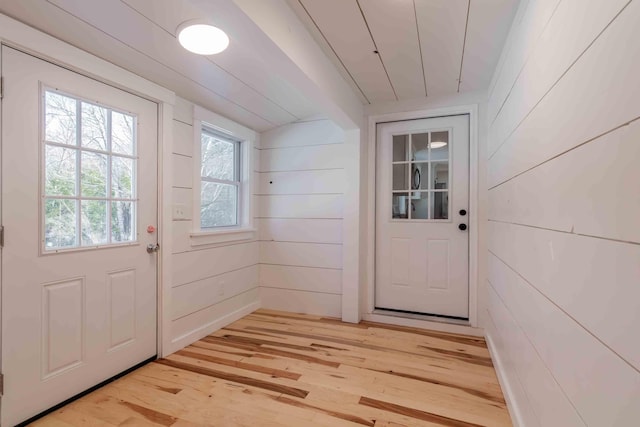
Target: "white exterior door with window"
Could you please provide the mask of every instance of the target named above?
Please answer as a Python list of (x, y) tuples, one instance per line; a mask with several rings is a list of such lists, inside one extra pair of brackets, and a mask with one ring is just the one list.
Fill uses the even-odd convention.
[(156, 104), (7, 47), (2, 46), (2, 71), (5, 87), (2, 103), (2, 221), (6, 231), (5, 246), (2, 251), (2, 371), (5, 375), (1, 413), (2, 425), (9, 426), (25, 420), (155, 355), (157, 347), (156, 292), (157, 232), (147, 232), (147, 226), (157, 226), (157, 108)]
[(468, 319), (468, 270), (469, 251), (468, 234), (469, 172), (469, 115), (443, 117), (379, 124), (377, 128), (376, 203), (376, 265), (375, 308), (443, 316)]

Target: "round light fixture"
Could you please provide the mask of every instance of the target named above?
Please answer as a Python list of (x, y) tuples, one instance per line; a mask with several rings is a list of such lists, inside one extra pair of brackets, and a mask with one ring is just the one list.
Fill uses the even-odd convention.
[(448, 144), (447, 142), (439, 141), (435, 141), (430, 143), (430, 147), (433, 149), (436, 149), (444, 147)]
[(225, 32), (215, 26), (199, 21), (189, 21), (180, 25), (177, 30), (179, 43), (187, 50), (194, 53), (202, 55), (211, 55), (219, 53), (225, 50), (229, 44), (229, 39)]

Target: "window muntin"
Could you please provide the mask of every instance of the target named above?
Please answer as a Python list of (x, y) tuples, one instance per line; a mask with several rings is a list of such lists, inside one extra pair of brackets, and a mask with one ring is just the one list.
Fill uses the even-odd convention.
[(203, 128), (201, 133), (200, 212), (200, 229), (213, 229), (223, 227), (231, 227), (238, 226), (240, 222), (241, 178), (241, 142), (215, 132), (207, 128)]
[(43, 181), (41, 197), (43, 201), (42, 223), (43, 229), (42, 243), (45, 252), (54, 252), (59, 250), (107, 246), (137, 241), (136, 220), (137, 201), (136, 196), (137, 145), (136, 116), (50, 89), (45, 89), (43, 99), (44, 124), (43, 135)]
[(396, 220), (449, 220), (449, 197), (451, 177), (450, 164), (451, 129), (426, 132), (418, 132), (410, 134), (393, 135), (392, 142), (391, 182), (392, 186), (391, 209), (391, 219)]

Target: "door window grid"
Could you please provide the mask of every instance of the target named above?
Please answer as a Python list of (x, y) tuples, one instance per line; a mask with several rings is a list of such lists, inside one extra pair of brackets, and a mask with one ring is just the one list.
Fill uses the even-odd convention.
[[(449, 129), (419, 133), (395, 135), (392, 138), (392, 219), (441, 221), (449, 219), (449, 194), (451, 178), (450, 161), (450, 153), (451, 133)], [(398, 141), (404, 147), (399, 150)], [(424, 207), (424, 209), (416, 209), (416, 205)], [(399, 181), (395, 178), (399, 176), (403, 176)], [(443, 146), (437, 143), (447, 143)], [(438, 183), (438, 179), (444, 182)]]
[(44, 114), (43, 139), (43, 183), (42, 187), (43, 213), (43, 247), (46, 252), (66, 249), (93, 248), (137, 241), (136, 223), (137, 198), (136, 183), (137, 158), (136, 153), (136, 117), (130, 114), (51, 89), (45, 89), (43, 94)]
[(242, 187), (240, 166), (241, 162), (241, 142), (219, 134), (203, 127), (201, 135), (201, 187), (200, 210), (200, 229), (211, 229), (238, 226), (241, 210), (240, 204)]

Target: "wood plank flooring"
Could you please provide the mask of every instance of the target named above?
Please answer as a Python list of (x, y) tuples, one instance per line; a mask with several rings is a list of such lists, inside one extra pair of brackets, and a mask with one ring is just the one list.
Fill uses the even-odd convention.
[(374, 427), (447, 426), (459, 427), (511, 425), (506, 407), (485, 342), (480, 338), (363, 322), (355, 325), (321, 317), (260, 310), (164, 359), (157, 360), (37, 421), (37, 426), (258, 426), (365, 426)]

